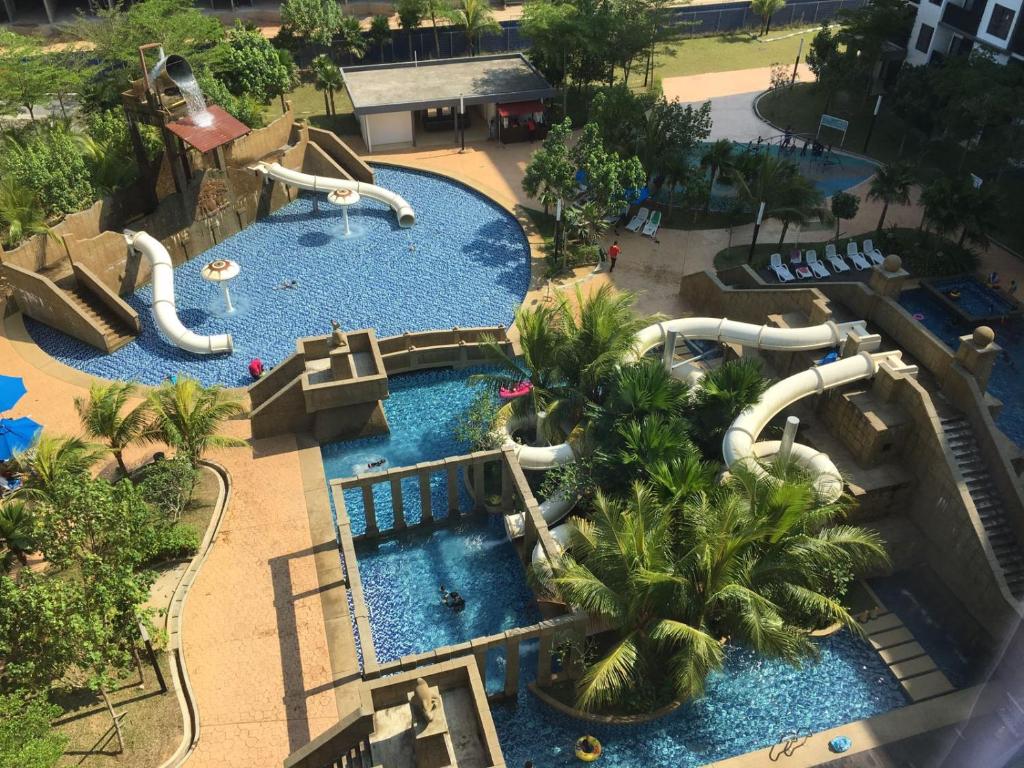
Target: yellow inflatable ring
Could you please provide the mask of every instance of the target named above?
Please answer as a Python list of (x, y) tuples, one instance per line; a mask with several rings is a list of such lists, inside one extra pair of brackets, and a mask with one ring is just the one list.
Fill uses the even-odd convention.
[[(602, 748), (599, 740), (595, 737), (587, 735), (579, 738), (576, 743), (575, 752), (575, 756), (580, 760), (584, 762), (591, 762), (595, 761), (601, 756)], [(589, 750), (583, 748), (588, 745)]]

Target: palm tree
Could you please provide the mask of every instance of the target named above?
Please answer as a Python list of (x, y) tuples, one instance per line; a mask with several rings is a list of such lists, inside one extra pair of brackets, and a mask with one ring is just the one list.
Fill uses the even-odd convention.
[[(701, 163), (710, 170), (710, 179), (709, 184), (711, 188), (721, 172), (732, 168), (733, 153), (735, 145), (730, 139), (719, 139), (712, 144), (703, 155)], [(705, 207), (705, 214), (709, 213), (711, 199), (709, 194)]]
[(151, 393), (149, 401), (154, 417), (153, 425), (147, 436), (151, 439), (158, 439), (172, 446), (195, 466), (209, 448), (244, 447), (246, 442), (237, 438), (217, 434), (224, 422), (245, 412), (241, 403), (220, 386), (203, 387), (197, 380), (180, 376), (175, 382), (165, 384)]
[(823, 196), (816, 184), (799, 173), (788, 180), (786, 187), (782, 191), (778, 206), (770, 210), (766, 209), (766, 214), (780, 220), (783, 225), (779, 240), (780, 247), (785, 240), (790, 225), (804, 226), (813, 219), (824, 221), (828, 216), (823, 204)]
[(35, 531), (35, 520), (28, 507), (23, 501), (9, 500), (0, 505), (0, 574), (7, 573), (13, 565), (15, 558), (23, 565), (27, 565), (27, 555), (36, 550)]
[(764, 375), (759, 361), (755, 359), (742, 359), (728, 362), (704, 374), (693, 394), (689, 416), (694, 425), (693, 436), (705, 456), (720, 456), (721, 441), (726, 429), (742, 411), (758, 402), (770, 384)]
[(577, 707), (587, 711), (613, 702), (631, 689), (652, 685), (657, 678), (668, 680), (676, 697), (691, 698), (700, 694), (707, 674), (722, 667), (725, 653), (714, 635), (699, 623), (689, 623), (679, 617), (692, 613), (686, 604), (695, 596), (694, 583), (676, 571), (671, 543), (672, 518), (647, 487), (637, 483), (624, 503), (617, 503), (598, 492), (590, 519), (572, 518), (574, 530), (568, 551), (555, 566), (550, 584), (571, 605), (605, 621), (616, 636), (607, 652), (587, 668), (577, 685)]
[(37, 194), (26, 186), (18, 183), (11, 177), (0, 178), (0, 224), (4, 229), (3, 244), (8, 247), (16, 247), (29, 235), (51, 233), (46, 221), (45, 212)]
[(334, 92), (343, 86), (343, 79), (339, 69), (327, 54), (320, 54), (312, 60), (310, 67), (314, 75), (314, 85), (317, 90), (323, 91), (326, 115), (335, 115)]
[(102, 194), (109, 194), (117, 188), (130, 184), (137, 176), (136, 165), (126, 161), (119, 147), (115, 146), (116, 139), (100, 141), (86, 134), (75, 134), (74, 139), (86, 162), (94, 187)]
[(789, 160), (767, 154), (755, 159), (747, 168), (733, 167), (732, 175), (738, 189), (740, 199), (744, 200), (749, 207), (756, 210), (763, 201), (765, 207), (764, 218), (777, 218), (783, 222), (783, 238), (790, 223), (803, 223), (815, 216), (821, 218), (825, 216), (821, 196), (816, 187), (799, 173), (799, 168)]
[(881, 166), (873, 178), (867, 195), (868, 199), (883, 201), (883, 208), (876, 228), (876, 232), (881, 232), (885, 221), (889, 205), (894, 203), (902, 205), (908, 205), (910, 201), (910, 190), (914, 182), (914, 173), (912, 168), (908, 163), (899, 162)]
[(989, 243), (987, 232), (1000, 224), (1000, 218), (999, 195), (988, 186), (977, 188), (972, 186), (964, 197), (964, 204), (961, 233), (957, 244), (962, 247), (966, 239), (982, 247), (987, 247)]
[(579, 204), (574, 204), (565, 209), (564, 213), (566, 232), (570, 239), (580, 243), (591, 245), (598, 242), (610, 226), (605, 213), (597, 202), (592, 200)]
[(763, 22), (761, 32), (762, 35), (767, 35), (770, 29), (771, 22), (773, 15), (785, 6), (787, 0), (752, 0), (751, 5), (751, 10), (761, 16)]
[(449, 18), (452, 13), (452, 9), (449, 0), (424, 0), (423, 5), (423, 11), (426, 16), (430, 18), (433, 30), (435, 45), (435, 57), (441, 57), (441, 49), (439, 40), (438, 25), (438, 20)]
[(501, 30), (500, 25), (495, 21), (489, 5), (485, 0), (461, 0), (460, 5), (451, 12), (451, 18), (454, 23), (464, 29), (470, 56), (476, 55), (480, 36), (489, 32), (495, 33)]
[(90, 437), (105, 440), (123, 475), (128, 475), (128, 469), (123, 458), (123, 452), (126, 447), (143, 439), (148, 426), (150, 411), (149, 403), (144, 401), (123, 415), (124, 406), (136, 393), (136, 384), (125, 382), (115, 382), (107, 385), (93, 384), (90, 388), (89, 398), (75, 398), (74, 404), (86, 432)]
[(941, 237), (950, 235), (962, 226), (966, 211), (967, 185), (963, 181), (943, 176), (926, 186), (922, 191), (920, 200), (925, 209), (920, 227), (931, 226)]
[(24, 493), (28, 498), (45, 500), (58, 483), (68, 478), (79, 478), (87, 476), (92, 468), (107, 453), (103, 447), (87, 442), (78, 437), (58, 437), (43, 434), (36, 444), (23, 453), (16, 455), (13, 460), (16, 469), (26, 476)]

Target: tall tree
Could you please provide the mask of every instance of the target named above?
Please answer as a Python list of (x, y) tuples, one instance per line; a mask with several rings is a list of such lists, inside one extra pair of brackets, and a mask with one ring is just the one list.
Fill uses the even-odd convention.
[(368, 35), (373, 44), (379, 46), (380, 56), (380, 61), (383, 62), (384, 58), (384, 47), (386, 43), (391, 41), (390, 17), (385, 14), (377, 14), (372, 19)]
[(150, 408), (148, 402), (144, 400), (129, 411), (122, 413), (130, 400), (136, 395), (137, 387), (129, 382), (114, 382), (105, 385), (97, 384), (91, 385), (88, 399), (79, 397), (74, 400), (75, 407), (87, 435), (95, 439), (102, 440), (108, 445), (123, 475), (128, 475), (128, 469), (123, 457), (124, 450), (132, 444), (141, 441), (149, 424)]
[(751, 5), (751, 10), (761, 16), (762, 22), (760, 32), (761, 36), (765, 36), (769, 33), (773, 15), (786, 6), (786, 0), (752, 0)]
[(294, 34), (306, 40), (310, 43), (322, 46), (330, 46), (337, 33), (341, 30), (343, 14), (337, 0), (285, 0), (280, 9), (282, 23), (288, 26)]
[(398, 0), (395, 6), (401, 28), (410, 33), (421, 24), (425, 10), (424, 5), (424, 0)]
[(334, 93), (343, 86), (343, 80), (340, 70), (327, 54), (321, 54), (313, 59), (310, 68), (314, 76), (314, 85), (317, 90), (322, 90), (324, 94), (325, 114), (335, 116)]
[[(709, 187), (712, 187), (723, 171), (731, 173), (735, 147), (734, 143), (729, 139), (719, 139), (709, 146), (702, 155), (701, 164), (709, 169)], [(710, 212), (711, 197), (709, 193), (705, 206), (705, 213)]]
[(28, 565), (27, 555), (37, 550), (35, 518), (27, 504), (17, 499), (8, 499), (0, 505), (0, 573), (6, 573), (13, 567), (15, 559), (23, 565)]
[(908, 163), (897, 162), (880, 167), (871, 182), (867, 197), (871, 200), (877, 200), (883, 202), (883, 206), (876, 229), (877, 233), (882, 231), (887, 213), (890, 204), (908, 205), (910, 201), (910, 191), (914, 181), (914, 174), (913, 169)]
[(265, 105), (274, 97), (286, 92), (292, 83), (292, 71), (268, 39), (263, 36), (259, 30), (247, 27), (239, 20), (227, 34), (226, 39), (218, 48), (211, 66), (213, 72), (235, 96), (248, 95)]
[(452, 8), (450, 0), (423, 0), (424, 4), (424, 16), (430, 19), (435, 43), (435, 57), (441, 57), (441, 48), (439, 40), (438, 22), (448, 19), (451, 16)]
[(577, 142), (570, 152), (570, 156), (576, 167), (583, 172), (589, 197), (606, 213), (618, 212), (626, 198), (626, 190), (640, 188), (644, 183), (646, 178), (642, 164), (636, 156), (623, 158), (616, 152), (607, 150), (602, 139), (600, 127), (594, 121), (585, 125)]
[(466, 37), (469, 55), (476, 55), (480, 44), (480, 39), (483, 34), (500, 32), (501, 28), (494, 17), (487, 0), (461, 0), (451, 13), (451, 18), (454, 23), (462, 28)]
[(28, 112), (31, 120), (35, 121), (35, 109), (52, 90), (53, 72), (48, 59), (35, 40), (0, 28), (0, 109), (6, 112), (13, 112), (18, 107), (24, 107)]
[(34, 445), (24, 453), (15, 456), (13, 462), (16, 468), (25, 475), (24, 496), (34, 500), (46, 500), (62, 479), (83, 480), (89, 476), (91, 468), (105, 455), (105, 449), (76, 437), (58, 437), (44, 433)]
[(853, 219), (857, 214), (859, 210), (859, 198), (851, 193), (845, 192), (838, 192), (831, 197), (831, 213), (835, 220), (836, 226), (835, 240), (839, 241), (841, 221)]
[(522, 183), (524, 191), (532, 198), (537, 199), (544, 207), (545, 214), (560, 199), (569, 199), (575, 186), (575, 167), (568, 143), (572, 130), (572, 123), (568, 117), (563, 122), (552, 126), (544, 140), (540, 149), (534, 152), (526, 168)]
[(692, 434), (705, 457), (717, 457), (721, 455), (721, 442), (727, 428), (745, 409), (757, 403), (770, 385), (757, 359), (741, 359), (727, 362), (706, 373), (694, 389), (687, 416), (694, 426)]
[(237, 399), (220, 386), (205, 387), (195, 380), (187, 377), (179, 377), (176, 382), (165, 384), (153, 391), (150, 397), (150, 403), (154, 416), (154, 434), (196, 465), (205, 453), (212, 448), (245, 447), (245, 441), (219, 433), (226, 421), (243, 413), (244, 409)]

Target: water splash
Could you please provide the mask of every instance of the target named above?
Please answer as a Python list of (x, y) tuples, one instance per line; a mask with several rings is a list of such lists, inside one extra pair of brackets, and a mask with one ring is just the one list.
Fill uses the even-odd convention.
[[(179, 77), (173, 80), (180, 90), (181, 94), (185, 101), (186, 111), (194, 124), (200, 127), (207, 127), (213, 123), (213, 115), (208, 111), (204, 96), (199, 85), (193, 75), (186, 78)], [(157, 62), (149, 73), (150, 82), (155, 82), (158, 77), (167, 70), (167, 61), (169, 57), (163, 56)]]

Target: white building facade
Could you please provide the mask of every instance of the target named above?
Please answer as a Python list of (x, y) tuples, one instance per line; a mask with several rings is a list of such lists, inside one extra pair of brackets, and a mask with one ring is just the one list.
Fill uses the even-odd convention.
[(998, 61), (1006, 63), (1013, 59), (1024, 64), (1024, 0), (919, 0), (917, 13), (908, 48), (907, 62), (913, 65), (920, 65), (949, 56), (966, 54), (977, 48), (984, 48)]

